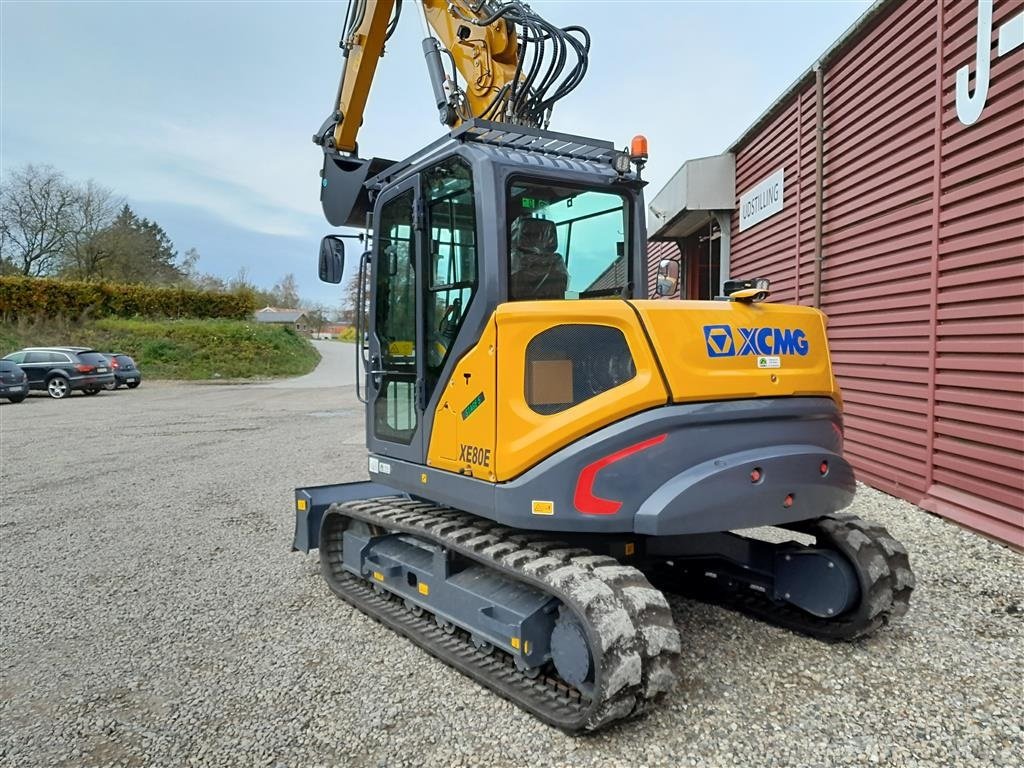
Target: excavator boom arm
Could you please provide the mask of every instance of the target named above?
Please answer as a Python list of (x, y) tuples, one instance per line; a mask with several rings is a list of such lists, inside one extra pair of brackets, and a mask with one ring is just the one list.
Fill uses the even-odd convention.
[[(425, 34), (423, 45), (432, 87), (441, 122), (452, 127), (473, 117), (537, 127), (546, 124), (553, 104), (577, 86), (586, 70), (589, 37), (582, 27), (560, 28), (544, 20), (519, 0), (405, 0), (422, 19)], [(341, 46), (347, 55), (333, 112), (314, 139), (328, 151), (355, 154), (357, 149), (357, 138), (377, 66), (402, 11), (403, 0), (350, 0)], [(442, 52), (461, 78), (461, 84), (442, 57)]]
[(346, 152), (355, 152), (357, 135), (361, 123), (379, 58), (383, 55), (389, 24), (396, 7), (396, 0), (351, 0), (346, 20), (353, 24), (352, 31), (346, 30), (341, 45), (346, 52), (346, 60), (339, 86), (336, 107), (336, 122), (333, 133), (334, 149)]

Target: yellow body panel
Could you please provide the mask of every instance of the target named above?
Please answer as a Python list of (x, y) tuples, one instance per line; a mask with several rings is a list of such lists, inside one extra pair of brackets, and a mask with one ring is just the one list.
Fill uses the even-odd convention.
[[(498, 482), (512, 479), (559, 449), (589, 433), (632, 414), (667, 402), (667, 393), (657, 370), (652, 352), (632, 309), (622, 301), (542, 301), (506, 303), (496, 309), (480, 342), (460, 360), (435, 413), (427, 459), (428, 465)], [(526, 348), (531, 339), (546, 329), (566, 323), (603, 325), (619, 329), (625, 337), (634, 358), (637, 375), (621, 385), (556, 414), (544, 415), (533, 411), (526, 402)], [(482, 394), (483, 400), (464, 416), (465, 412)]]
[(480, 340), (457, 364), (436, 410), (428, 447), (427, 464), (434, 467), (495, 481), (496, 429), (497, 398), (496, 387), (496, 328), (493, 315)]
[[(674, 403), (785, 396), (829, 396), (842, 405), (832, 372), (825, 333), (825, 317), (819, 310), (798, 306), (717, 301), (518, 301), (497, 306), (480, 341), (459, 361), (436, 411), (427, 456), (427, 465), (497, 482), (513, 479), (562, 448), (596, 430), (653, 407)], [(532, 409), (527, 400), (526, 346), (540, 333), (561, 324), (586, 324), (612, 327), (622, 331), (633, 359), (636, 375), (624, 383), (559, 412), (545, 415)], [(557, 393), (571, 373), (572, 361), (541, 361), (546, 390)]]
[(825, 330), (826, 318), (819, 310), (805, 306), (727, 301), (648, 301), (633, 301), (642, 316), (666, 375), (674, 402), (685, 402), (784, 396), (826, 396), (834, 398), (841, 407), (839, 391), (832, 373)]
[[(494, 316), (497, 325), (498, 353), (498, 448), (496, 456), (495, 473), (499, 481), (514, 478), (559, 449), (592, 432), (640, 411), (666, 403), (667, 395), (651, 350), (634, 312), (626, 302), (615, 300), (597, 301), (549, 301), (515, 302), (499, 305)], [(627, 382), (555, 414), (543, 415), (531, 410), (526, 399), (526, 346), (532, 338), (543, 331), (560, 324), (595, 324), (616, 328), (623, 333), (634, 360), (636, 375)]]

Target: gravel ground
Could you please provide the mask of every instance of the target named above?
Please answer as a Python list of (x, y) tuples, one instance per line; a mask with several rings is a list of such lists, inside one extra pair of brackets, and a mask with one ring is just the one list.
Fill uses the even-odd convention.
[(318, 575), (315, 555), (290, 554), (292, 486), (363, 478), (362, 418), (349, 388), (317, 390), (246, 386), (201, 387), (147, 382), (142, 388), (56, 402), (35, 395), (19, 406), (0, 405), (0, 766), (194, 765), (481, 766), (840, 766), (1021, 766), (1024, 762), (1021, 700), (1024, 695), (1024, 591), (1021, 556), (869, 488), (857, 495), (856, 512), (888, 526), (910, 549), (919, 584), (909, 616), (870, 640), (851, 645), (824, 645), (694, 601), (672, 600), (684, 647), (682, 683), (648, 718), (578, 739), (542, 725), (332, 597)]

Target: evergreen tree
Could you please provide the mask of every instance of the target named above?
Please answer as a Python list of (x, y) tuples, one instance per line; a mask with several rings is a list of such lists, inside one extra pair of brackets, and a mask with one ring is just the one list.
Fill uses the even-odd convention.
[(176, 264), (177, 254), (169, 237), (157, 223), (138, 216), (126, 203), (109, 226), (97, 234), (90, 246), (104, 253), (102, 276), (107, 279), (120, 282), (156, 284), (173, 284), (179, 282), (185, 277), (185, 272)]

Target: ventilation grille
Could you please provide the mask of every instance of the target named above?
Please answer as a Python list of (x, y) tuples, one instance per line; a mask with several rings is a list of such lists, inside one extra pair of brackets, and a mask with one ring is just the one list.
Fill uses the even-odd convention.
[(548, 415), (561, 412), (622, 384), (635, 377), (636, 369), (625, 338), (620, 330), (608, 326), (580, 324), (566, 324), (554, 327), (539, 334), (530, 341), (526, 349), (526, 373), (525, 390), (527, 403), (535, 413)]

